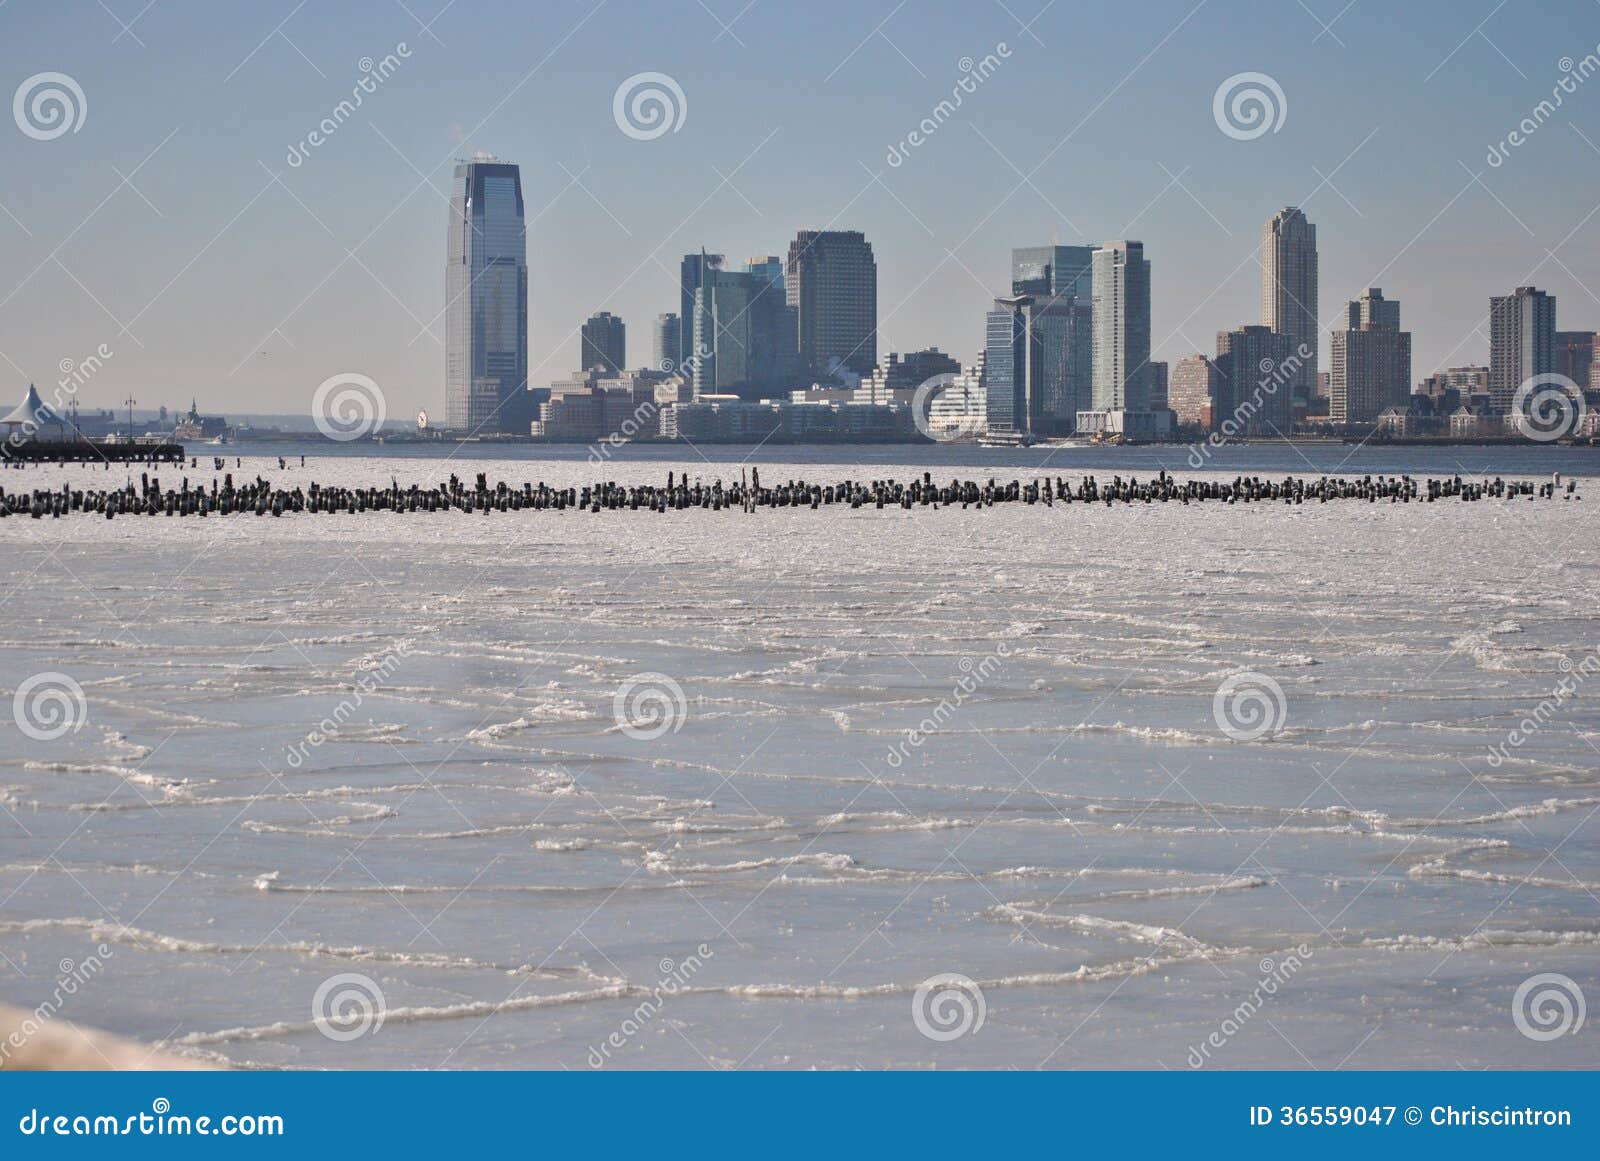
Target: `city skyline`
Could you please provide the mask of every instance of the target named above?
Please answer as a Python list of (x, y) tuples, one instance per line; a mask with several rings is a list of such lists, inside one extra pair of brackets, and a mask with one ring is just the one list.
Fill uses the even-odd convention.
[[(15, 87), (48, 67), (76, 77), (88, 100), (81, 128), (53, 141), (0, 133), (0, 164), (52, 179), (9, 188), (0, 223), (0, 369), (17, 391), (107, 343), (117, 354), (78, 394), (85, 407), (115, 406), (127, 395), (227, 412), (303, 412), (315, 384), (342, 370), (369, 374), (385, 388), (393, 418), (444, 402), (445, 295), (430, 248), (452, 158), (485, 149), (521, 166), (529, 223), (529, 378), (536, 386), (569, 374), (581, 324), (595, 309), (646, 322), (678, 304), (676, 261), (702, 243), (730, 256), (778, 253), (798, 228), (860, 229), (875, 247), (880, 283), (878, 354), (939, 346), (968, 364), (983, 344), (981, 313), (1010, 284), (1012, 247), (1137, 236), (1156, 262), (1150, 357), (1169, 362), (1212, 350), (1211, 335), (1257, 319), (1260, 223), (1284, 205), (1301, 205), (1319, 228), (1322, 367), (1344, 303), (1374, 284), (1407, 304), (1414, 377), (1488, 360), (1488, 299), (1531, 283), (1566, 301), (1564, 327), (1600, 329), (1588, 198), (1600, 158), (1580, 134), (1588, 92), (1580, 87), (1555, 119), (1487, 158), (1560, 78), (1559, 57), (1583, 58), (1600, 38), (1600, 13), (1561, 5), (1562, 20), (1517, 23), (1494, 11), (1421, 4), (1385, 23), (1385, 42), (1356, 59), (1346, 46), (1370, 27), (1371, 12), (1264, 12), (1242, 25), (1228, 4), (1160, 5), (1155, 17), (1048, 9), (1026, 29), (997, 5), (967, 14), (837, 8), (833, 44), (786, 13), (757, 6), (733, 25), (747, 47), (788, 41), (812, 51), (768, 65), (816, 94), (801, 118), (791, 102), (748, 85), (752, 66), (706, 12), (697, 31), (626, 4), (519, 16), (515, 35), (461, 17), (371, 5), (365, 21), (294, 18), (242, 8), (210, 57), (158, 6), (136, 24), (137, 43), (94, 7), (107, 35), (70, 41), (15, 5), (0, 11), (6, 79)], [(675, 75), (688, 106), (678, 131), (639, 141), (613, 122), (612, 96), (627, 78), (655, 67)], [(1230, 137), (1213, 121), (1212, 97), (1228, 77), (1255, 69), (1277, 77), (1286, 98), (1282, 124), (1253, 140)], [(984, 59), (1003, 41), (1008, 53), (956, 115), (894, 165), (884, 156), (948, 94), (962, 57)], [(1054, 78), (1048, 47), (1080, 32), (1112, 46), (1065, 85)], [(397, 66), (320, 145), (294, 146), (390, 56)], [(1349, 83), (1325, 93), (1317, 72), (1349, 63)], [(305, 91), (284, 92), (282, 76), (303, 66)], [(547, 127), (538, 113), (559, 99), (564, 117)], [(1034, 99), (1047, 80), (1059, 102)], [(583, 51), (607, 44), (601, 67)]]

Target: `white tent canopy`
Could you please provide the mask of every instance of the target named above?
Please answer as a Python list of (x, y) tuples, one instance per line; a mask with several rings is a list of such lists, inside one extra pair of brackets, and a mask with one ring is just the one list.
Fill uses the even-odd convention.
[(14, 429), (19, 426), (30, 425), (35, 429), (50, 424), (62, 425), (66, 422), (64, 418), (42, 400), (33, 384), (30, 384), (24, 398), (12, 412), (0, 419), (0, 424)]

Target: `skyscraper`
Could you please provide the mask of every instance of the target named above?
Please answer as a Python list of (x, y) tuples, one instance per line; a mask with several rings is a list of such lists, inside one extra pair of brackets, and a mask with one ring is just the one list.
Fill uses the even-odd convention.
[(1359, 330), (1366, 325), (1375, 324), (1394, 331), (1400, 331), (1400, 303), (1395, 300), (1385, 300), (1381, 288), (1367, 288), (1358, 299), (1348, 303), (1346, 310), (1346, 329)]
[(1093, 306), (1093, 338), (1092, 409), (1099, 412), (1129, 411), (1144, 412), (1149, 411), (1150, 301), (1150, 267), (1139, 241), (1110, 241), (1095, 250), (1092, 263)]
[(652, 331), (652, 366), (657, 370), (671, 373), (677, 371), (681, 363), (681, 331), (679, 315), (668, 312), (657, 315)]
[(596, 368), (601, 368), (614, 375), (626, 368), (626, 329), (623, 319), (608, 312), (602, 311), (591, 316), (581, 327), (581, 369), (586, 371)]
[(533, 411), (531, 394), (527, 391), (528, 357), (527, 273), (523, 200), (518, 167), (480, 154), (471, 162), (458, 163), (454, 172), (447, 241), (446, 304), (446, 419), (448, 428), (458, 431), (496, 431), (528, 433)]
[(1179, 425), (1194, 426), (1207, 431), (1211, 430), (1213, 411), (1218, 387), (1219, 373), (1216, 364), (1207, 356), (1196, 354), (1178, 360), (1171, 368), (1167, 406), (1176, 413)]
[(1077, 412), (1088, 398), (1092, 367), (1091, 313), (1088, 304), (1070, 296), (1053, 299), (1025, 296), (997, 299), (987, 318), (985, 355), (988, 427), (992, 435), (1042, 436), (1070, 434), (1074, 429)]
[(1380, 289), (1370, 288), (1358, 299), (1347, 304), (1347, 328), (1332, 332), (1331, 341), (1329, 419), (1337, 424), (1367, 424), (1376, 422), (1386, 408), (1408, 406), (1411, 389), (1411, 334), (1400, 330), (1400, 303), (1384, 299)]
[(1262, 324), (1289, 337), (1291, 350), (1299, 352), (1303, 346), (1310, 354), (1298, 365), (1292, 386), (1291, 413), (1294, 399), (1305, 403), (1314, 395), (1317, 381), (1319, 341), (1318, 302), (1318, 263), (1316, 229), (1297, 207), (1287, 207), (1277, 212), (1264, 226), (1262, 242)]
[(1519, 287), (1510, 295), (1492, 297), (1490, 307), (1491, 352), (1489, 389), (1493, 408), (1501, 412), (1510, 412), (1519, 387), (1532, 376), (1556, 372), (1556, 298), (1532, 287)]
[(993, 309), (986, 315), (985, 344), (984, 348), (987, 428), (991, 436), (1024, 435), (1029, 431), (1030, 398), (1028, 390), (1031, 368), (1037, 361), (1023, 305), (1032, 302), (1027, 296), (995, 300)]
[(680, 310), (679, 314), (680, 330), (679, 355), (680, 361), (687, 361), (695, 354), (694, 337), (694, 307), (696, 291), (700, 285), (705, 271), (709, 269), (721, 269), (724, 259), (722, 254), (707, 254), (703, 249), (698, 253), (685, 254), (680, 265)]
[(1168, 408), (1168, 375), (1169, 367), (1166, 362), (1152, 360), (1149, 364), (1149, 378), (1148, 405), (1151, 410), (1164, 410)]
[(1088, 301), (1092, 296), (1092, 257), (1095, 247), (1087, 245), (1052, 246), (1017, 248), (1012, 249), (1012, 295), (1051, 298), (1069, 295)]
[(1216, 364), (1219, 374), (1213, 414), (1213, 429), (1226, 435), (1289, 436), (1294, 412), (1292, 389), (1299, 367), (1307, 360), (1306, 348), (1295, 349), (1289, 336), (1264, 325), (1244, 325), (1232, 332), (1218, 332)]
[(1557, 372), (1571, 379), (1581, 390), (1600, 385), (1591, 381), (1596, 337), (1595, 332), (1581, 331), (1558, 331), (1555, 335)]
[(786, 303), (795, 310), (800, 365), (806, 374), (829, 376), (840, 370), (859, 376), (870, 374), (876, 362), (877, 270), (872, 248), (860, 231), (801, 231), (790, 245), (786, 267)]
[(794, 314), (786, 302), (782, 264), (777, 258), (756, 258), (740, 272), (709, 265), (702, 271), (694, 302), (692, 348), (699, 355), (690, 362), (695, 395), (731, 393), (758, 400), (796, 385), (796, 340)]

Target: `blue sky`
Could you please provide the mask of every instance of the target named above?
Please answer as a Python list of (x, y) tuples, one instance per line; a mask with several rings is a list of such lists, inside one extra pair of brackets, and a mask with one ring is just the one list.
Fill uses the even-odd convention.
[[(521, 164), (529, 216), (530, 344), (536, 384), (573, 370), (582, 318), (604, 308), (628, 320), (630, 363), (649, 360), (649, 321), (675, 306), (678, 256), (702, 245), (736, 258), (784, 251), (797, 228), (860, 228), (874, 244), (879, 266), (880, 351), (938, 345), (967, 360), (979, 346), (988, 298), (1007, 289), (1010, 246), (1136, 237), (1152, 262), (1155, 357), (1213, 351), (1216, 330), (1258, 320), (1260, 225), (1282, 204), (1301, 204), (1319, 228), (1323, 324), (1369, 283), (1401, 301), (1418, 378), (1439, 366), (1487, 360), (1487, 296), (1529, 281), (1558, 295), (1562, 329), (1599, 329), (1600, 73), (1581, 84), (1496, 168), (1485, 157), (1565, 77), (1560, 61), (1600, 52), (1600, 6), (1588, 0), (1536, 3), (1331, 1), (1082, 4), (1036, 0), (685, 1), (551, 0), (539, 4), (430, 0), (199, 2), (195, 0), (11, 0), (0, 7), (0, 96), (42, 71), (72, 76), (88, 105), (78, 131), (39, 141), (0, 119), (0, 385), (10, 394), (105, 345), (115, 354), (80, 394), (86, 407), (137, 399), (236, 412), (306, 412), (314, 386), (336, 372), (366, 373), (384, 388), (392, 418), (442, 406), (445, 204), (452, 157), (480, 148)], [(611, 98), (625, 78), (650, 70), (673, 76), (687, 104), (679, 131), (641, 142), (614, 122)], [(1217, 87), (1240, 72), (1268, 73), (1285, 94), (1279, 129), (1247, 141), (1225, 136), (1212, 115)], [(381, 58), (403, 42), (410, 56), (300, 167), (285, 157), (357, 84), (361, 57)], [(1009, 56), (900, 167), (885, 157), (957, 85), (962, 57), (980, 59), (1003, 43)]]

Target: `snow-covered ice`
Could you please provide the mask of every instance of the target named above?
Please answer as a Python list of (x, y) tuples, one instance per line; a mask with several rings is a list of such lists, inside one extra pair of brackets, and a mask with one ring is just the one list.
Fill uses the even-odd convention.
[[(0, 1000), (31, 1009), (55, 987), (60, 970), (105, 946), (104, 969), (62, 1009), (69, 1019), (243, 1064), (324, 1067), (1190, 1067), (1592, 1066), (1588, 1035), (1530, 1040), (1512, 1017), (1519, 983), (1557, 972), (1600, 999), (1600, 571), (1600, 487), (1579, 501), (878, 511), (532, 513), (5, 521), (0, 662), (8, 695), (40, 672), (67, 675), (82, 691), (83, 720), (55, 739), (10, 728), (0, 767)], [(386, 456), (333, 459), (282, 474), (335, 483), (439, 482), (451, 471), (511, 481), (738, 477), (737, 464), (440, 462)], [(762, 480), (910, 477), (910, 468), (766, 464)], [(382, 1015), (358, 1036), (316, 1018), (370, 986)], [(107, 478), (103, 470), (46, 468), (4, 473), (7, 489)], [(230, 462), (236, 475), (279, 475), (275, 458)]]

